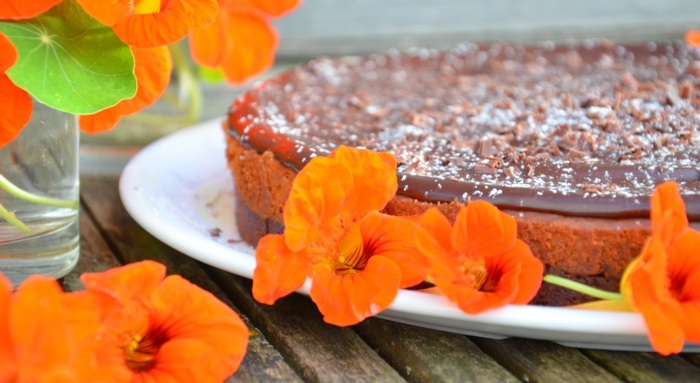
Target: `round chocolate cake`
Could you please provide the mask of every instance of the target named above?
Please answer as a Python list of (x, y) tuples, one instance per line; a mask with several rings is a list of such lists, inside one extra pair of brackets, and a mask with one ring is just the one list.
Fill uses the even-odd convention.
[[(654, 187), (667, 180), (677, 180), (693, 227), (700, 228), (700, 117), (700, 51), (682, 45), (651, 43), (635, 46), (590, 41), (568, 45), (542, 44), (534, 46), (465, 44), (448, 51), (416, 50), (350, 58), (321, 58), (263, 82), (237, 98), (230, 109), (226, 126), (229, 165), (233, 172), (238, 196), (237, 218), (243, 239), (254, 245), (263, 234), (283, 231), (282, 209), (296, 172), (315, 156), (324, 156), (340, 144), (393, 153), (398, 162), (399, 195), (386, 206), (385, 213), (400, 215), (416, 214), (436, 205), (453, 219), (459, 202), (484, 198), (516, 218), (519, 234), (550, 272), (614, 291), (627, 264), (638, 255), (649, 233), (649, 198)], [(558, 305), (580, 302), (583, 297), (545, 284), (534, 303)]]

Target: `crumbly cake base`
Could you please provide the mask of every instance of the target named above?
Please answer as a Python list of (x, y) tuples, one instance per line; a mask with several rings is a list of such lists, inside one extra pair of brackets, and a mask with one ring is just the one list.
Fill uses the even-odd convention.
[[(570, 217), (553, 214), (511, 211), (504, 211), (514, 216), (518, 224), (518, 236), (529, 245), (534, 255), (544, 263), (546, 272), (574, 279), (592, 286), (613, 291), (618, 288), (619, 280), (625, 268), (640, 252), (649, 234), (650, 223), (648, 219), (609, 219)], [(259, 153), (240, 144), (236, 138), (227, 135), (227, 160), (236, 184), (237, 198), (236, 218), (242, 239), (253, 246), (267, 233), (281, 233), (283, 229), (283, 207), (289, 193), (296, 172), (282, 164), (269, 152)], [(420, 214), (428, 208), (436, 205), (452, 222), (460, 206), (456, 203), (435, 204), (416, 200), (403, 196), (397, 196), (385, 207), (384, 212), (393, 215), (405, 215)], [(543, 288), (532, 303), (556, 306), (576, 304), (589, 300), (585, 296), (543, 283)]]

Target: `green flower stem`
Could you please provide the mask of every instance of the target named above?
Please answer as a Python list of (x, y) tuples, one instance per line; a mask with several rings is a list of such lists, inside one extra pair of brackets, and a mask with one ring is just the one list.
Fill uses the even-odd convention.
[(543, 281), (555, 285), (588, 295), (599, 299), (608, 300), (623, 300), (623, 296), (619, 293), (615, 293), (606, 291), (591, 287), (581, 283), (573, 281), (569, 279), (553, 275), (545, 275)]
[(17, 218), (15, 214), (9, 211), (0, 203), (0, 217), (4, 218), (8, 222), (19, 230), (24, 234), (29, 234), (30, 230), (22, 221)]
[[(179, 82), (177, 96), (167, 91), (160, 98), (169, 103), (178, 109), (186, 113), (186, 118), (165, 115), (144, 113), (139, 113), (129, 116), (130, 120), (146, 124), (191, 124), (197, 122), (201, 115), (203, 100), (201, 85), (188, 59), (181, 42), (169, 46), (173, 61), (173, 66)], [(189, 102), (182, 102), (185, 95)]]
[[(11, 195), (30, 203), (60, 208), (64, 208), (77, 209), (79, 205), (78, 201), (72, 201), (37, 195), (21, 189), (8, 180), (7, 178), (0, 174), (0, 188)], [(17, 218), (15, 214), (9, 211), (0, 203), (0, 216), (25, 234), (30, 232), (30, 230), (22, 221)]]
[(12, 195), (28, 202), (52, 207), (76, 209), (79, 205), (77, 201), (64, 200), (50, 197), (42, 196), (25, 191), (13, 184), (6, 178), (0, 174), (0, 188)]

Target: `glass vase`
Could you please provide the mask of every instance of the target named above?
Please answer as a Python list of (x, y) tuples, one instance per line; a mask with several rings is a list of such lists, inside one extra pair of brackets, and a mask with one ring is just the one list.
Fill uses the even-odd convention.
[(0, 271), (16, 285), (32, 274), (41, 274), (59, 278), (72, 271), (79, 257), (79, 186), (78, 155), (79, 135), (76, 115), (60, 112), (35, 101), (32, 118), (18, 137), (0, 150)]

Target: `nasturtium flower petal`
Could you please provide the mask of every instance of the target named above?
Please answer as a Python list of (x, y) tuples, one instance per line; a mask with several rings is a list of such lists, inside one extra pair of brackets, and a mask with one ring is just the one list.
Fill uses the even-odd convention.
[(398, 266), (401, 272), (401, 279), (400, 288), (406, 288), (416, 285), (425, 280), (428, 266), (426, 258), (417, 249), (414, 236), (419, 224), (408, 219), (383, 214), (373, 211), (358, 221), (364, 247), (364, 251), (368, 252), (371, 257), (382, 256), (389, 258)]
[(163, 93), (169, 84), (172, 67), (172, 61), (168, 48), (164, 46), (153, 48), (132, 48), (135, 61), (135, 67), (134, 72), (137, 78), (138, 90), (133, 98), (123, 100), (111, 107), (93, 114), (80, 116), (79, 121), (81, 130), (90, 133), (97, 133), (106, 131), (114, 127), (122, 117), (131, 115), (154, 103)]
[(218, 4), (216, 0), (172, 0), (161, 2), (158, 12), (140, 14), (131, 9), (126, 13), (111, 26), (122, 41), (132, 46), (145, 48), (166, 45), (176, 42), (187, 36), (192, 29), (207, 27), (214, 21), (218, 13)]
[(143, 261), (113, 268), (103, 272), (83, 273), (80, 278), (81, 282), (85, 285), (87, 289), (98, 291), (113, 297), (119, 302), (124, 303), (141, 297), (150, 295), (164, 279), (166, 272), (165, 266), (155, 261)]
[(234, 372), (222, 365), (216, 350), (205, 343), (191, 339), (175, 339), (164, 344), (160, 349), (157, 364), (147, 372), (135, 373), (130, 381), (134, 383), (179, 382), (222, 382)]
[(491, 285), (488, 289), (480, 292), (479, 299), (461, 308), (468, 313), (478, 313), (503, 306), (507, 304), (528, 304), (534, 297), (542, 284), (543, 264), (533, 256), (528, 246), (523, 241), (518, 241), (513, 248), (496, 256), (486, 257), (485, 264), (487, 275), (485, 285)]
[(133, 4), (133, 0), (77, 0), (77, 1), (86, 13), (100, 22), (106, 25), (111, 26), (119, 20), (126, 14), (129, 12)]
[(588, 310), (611, 311), (632, 312), (636, 312), (631, 306), (629, 302), (625, 300), (614, 299), (612, 300), (596, 300), (579, 304), (578, 305), (568, 306), (571, 308), (584, 309)]
[(10, 299), (12, 291), (12, 284), (4, 275), (0, 274), (0, 382), (9, 382), (15, 380), (16, 367), (13, 353), (8, 320)]
[(650, 215), (653, 231), (659, 236), (665, 246), (668, 246), (679, 233), (688, 226), (688, 220), (686, 215), (685, 204), (679, 193), (677, 182), (670, 181), (657, 186), (651, 196), (651, 210)]
[(31, 119), (33, 108), (32, 100), (28, 93), (18, 87), (11, 81), (7, 75), (0, 73), (0, 100), (4, 100), (0, 104), (0, 149), (13, 140), (19, 135), (21, 131)]
[(237, 370), (245, 354), (248, 342), (249, 332), (247, 327), (235, 312), (209, 292), (177, 275), (170, 275), (160, 284), (154, 292), (149, 303), (151, 324), (165, 333), (173, 341), (187, 341), (203, 343), (209, 350), (202, 348), (200, 353), (194, 353), (191, 349), (179, 347), (165, 348), (160, 349), (157, 369), (175, 369), (175, 366), (188, 366), (193, 373), (199, 373), (201, 379), (208, 381), (222, 381)]
[(66, 369), (71, 367), (72, 341), (70, 330), (66, 325), (65, 320), (66, 313), (63, 309), (60, 285), (56, 281), (47, 277), (34, 275), (26, 279), (19, 287), (11, 299), (8, 319), (14, 352), (18, 368), (19, 380), (37, 377), (59, 369)]
[(192, 56), (195, 62), (210, 69), (216, 69), (220, 70), (225, 80), (233, 85), (242, 85), (268, 70), (273, 65), (278, 42), (277, 33), (270, 22), (271, 18), (282, 16), (296, 8), (302, 2), (297, 0), (266, 1), (246, 0), (221, 0), (219, 4), (220, 8), (216, 21), (205, 29), (194, 29), (190, 34), (190, 48)]
[(401, 272), (395, 262), (383, 256), (371, 256), (365, 269), (356, 273), (351, 273), (344, 275), (339, 275), (326, 265), (321, 263), (314, 266), (310, 296), (324, 316), (324, 321), (339, 326), (348, 326), (356, 324), (368, 317), (376, 315), (388, 307), (393, 301), (397, 293), (401, 279)]
[(383, 209), (388, 202), (395, 196), (398, 186), (396, 174), (396, 161), (391, 154), (383, 152), (373, 152), (362, 150), (352, 150), (345, 146), (340, 146), (328, 156), (345, 164), (352, 171), (353, 184), (344, 203), (346, 209), (353, 212), (353, 220), (363, 216), (371, 211)]
[(681, 322), (683, 326), (686, 340), (700, 343), (700, 328), (698, 324), (700, 320), (700, 250), (700, 232), (692, 229), (685, 229), (667, 249), (668, 257), (667, 274), (670, 281), (671, 296), (679, 302), (682, 312)]
[(656, 351), (663, 355), (667, 355), (680, 352), (684, 344), (684, 333), (681, 321), (682, 311), (678, 302), (673, 299), (669, 290), (670, 282), (666, 274), (668, 261), (666, 251), (661, 240), (658, 236), (653, 236), (643, 250), (641, 257), (643, 261), (638, 263), (638, 267), (629, 274), (628, 283), (630, 284), (631, 298), (634, 307), (643, 314), (649, 333), (649, 340)]
[(4, 72), (12, 66), (17, 60), (17, 50), (9, 39), (2, 33), (0, 33), (0, 52), (4, 52), (0, 55), (0, 100), (4, 100), (0, 103), (0, 150), (7, 144), (16, 138), (31, 118), (33, 107), (31, 98), (26, 92), (15, 85)]
[(472, 282), (464, 279), (463, 276), (458, 273), (448, 264), (443, 261), (439, 261), (431, 263), (429, 275), (430, 281), (438, 288), (439, 292), (443, 295), (450, 301), (455, 303), (461, 310), (466, 312), (472, 304), (480, 301), (482, 293), (475, 288)]
[(284, 235), (287, 246), (291, 251), (296, 252), (316, 241), (322, 236), (327, 235), (328, 228), (337, 226), (336, 222), (345, 214), (345, 201), (353, 183), (352, 173), (346, 165), (335, 159), (324, 157), (317, 157), (308, 163), (295, 177), (288, 199), (285, 204), (283, 214), (285, 227)]
[(691, 46), (694, 47), (700, 47), (700, 30), (691, 30), (687, 32), (686, 31), (685, 39), (686, 43)]
[(0, 32), (0, 52), (4, 52), (0, 56), (0, 73), (4, 72), (12, 66), (17, 60), (17, 50), (9, 39), (4, 34)]
[(35, 17), (42, 13), (44, 13), (63, 0), (4, 0), (0, 2), (0, 19), (21, 20)]
[(467, 206), (461, 208), (455, 222), (451, 240), (454, 247), (464, 252), (472, 252), (478, 254), (497, 254), (513, 247), (517, 237), (517, 225), (514, 217), (501, 212), (491, 204), (483, 200), (469, 201)]
[(223, 11), (219, 16), (212, 24), (205, 28), (192, 30), (189, 37), (190, 52), (193, 59), (198, 65), (204, 66), (210, 68), (217, 68), (223, 59), (228, 47), (227, 40), (225, 33), (225, 25), (228, 21)]
[(233, 85), (240, 85), (265, 72), (271, 68), (274, 62), (275, 54), (278, 44), (278, 34), (267, 21), (261, 18), (255, 12), (236, 11), (230, 12), (223, 27), (223, 35), (227, 37), (225, 54), (220, 64), (220, 68), (228, 82)]
[[(505, 264), (498, 266), (502, 271), (509, 272), (515, 269), (513, 263), (519, 263), (519, 272), (516, 276), (518, 279), (518, 286), (517, 293), (510, 303), (523, 305), (529, 303), (537, 294), (542, 284), (542, 278), (544, 274), (544, 264), (533, 255), (531, 250), (523, 240), (517, 240), (514, 248), (500, 258), (500, 261)], [(504, 263), (510, 261), (510, 265)], [(497, 261), (498, 259), (494, 259), (493, 262)], [(487, 258), (487, 267), (489, 261)]]
[(446, 252), (452, 250), (450, 237), (452, 230), (452, 225), (444, 214), (441, 213), (438, 209), (433, 207), (425, 211), (419, 218), (419, 224), (428, 231), (422, 230), (420, 232), (420, 237), (426, 240), (418, 241), (419, 246), (432, 247), (429, 251), (426, 249), (425, 253), (434, 253), (438, 254), (442, 252)]
[(283, 235), (266, 235), (259, 242), (256, 249), (256, 265), (253, 275), (253, 285), (252, 292), (255, 299), (259, 302), (272, 305), (276, 300), (293, 292), (301, 287), (310, 271), (310, 264), (304, 254), (298, 254), (288, 250)]

